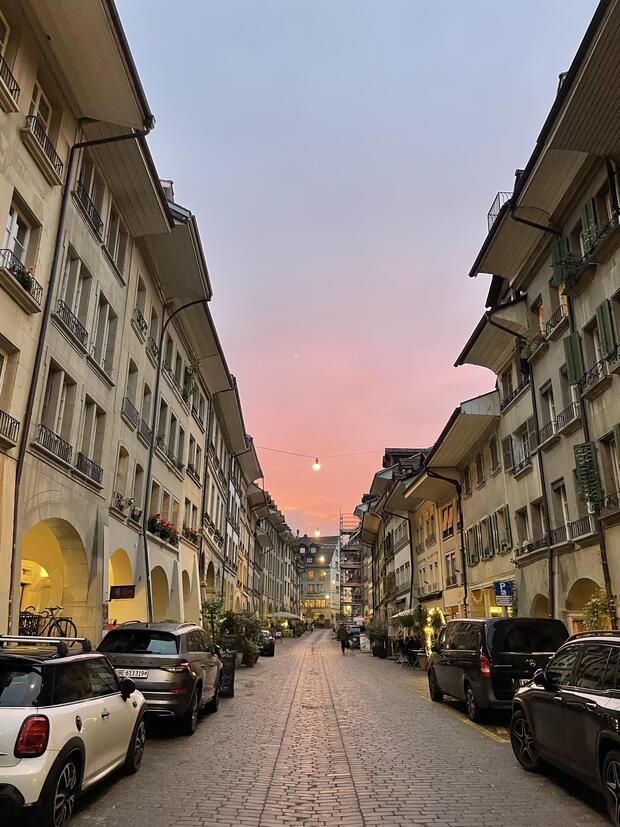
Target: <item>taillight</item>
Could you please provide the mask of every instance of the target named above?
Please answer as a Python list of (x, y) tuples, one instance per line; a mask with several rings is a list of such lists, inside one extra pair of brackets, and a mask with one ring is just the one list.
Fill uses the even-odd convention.
[(192, 666), (191, 662), (187, 661), (174, 666), (168, 666), (162, 667), (163, 670), (174, 673), (181, 673), (183, 672), (188, 673), (192, 673)]
[(481, 676), (488, 679), (491, 675), (491, 664), (489, 660), (485, 655), (481, 654), (480, 657), (480, 666)]
[(15, 757), (21, 758), (26, 757), (37, 757), (43, 754), (47, 747), (49, 735), (49, 722), (47, 717), (39, 715), (32, 715), (25, 719), (20, 729), (15, 746), (14, 753)]

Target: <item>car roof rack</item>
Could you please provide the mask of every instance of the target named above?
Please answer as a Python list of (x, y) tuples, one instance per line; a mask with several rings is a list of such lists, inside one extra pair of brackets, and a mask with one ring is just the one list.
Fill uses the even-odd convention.
[(3, 649), (6, 643), (14, 643), (27, 646), (38, 645), (52, 646), (56, 648), (58, 657), (67, 657), (70, 653), (68, 643), (81, 643), (83, 653), (90, 653), (93, 649), (91, 641), (87, 638), (83, 637), (58, 637), (15, 635), (0, 635), (0, 644)]
[(616, 630), (596, 630), (592, 631), (582, 631), (574, 634), (569, 637), (566, 642), (571, 641), (577, 639), (588, 637), (616, 637), (620, 638), (620, 631)]

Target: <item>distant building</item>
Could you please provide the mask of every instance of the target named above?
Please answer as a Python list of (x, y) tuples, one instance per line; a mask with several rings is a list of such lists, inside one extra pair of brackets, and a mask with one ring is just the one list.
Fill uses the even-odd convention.
[(302, 616), (308, 621), (329, 626), (337, 622), (340, 610), (340, 539), (339, 535), (314, 538), (305, 535), (298, 539), (300, 557), (304, 565), (301, 587), (301, 606)]

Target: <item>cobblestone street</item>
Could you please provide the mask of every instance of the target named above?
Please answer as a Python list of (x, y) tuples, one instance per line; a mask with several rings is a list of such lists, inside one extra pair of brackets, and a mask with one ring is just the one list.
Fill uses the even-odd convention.
[(329, 631), (317, 631), (300, 639), (280, 642), (275, 658), (261, 658), (255, 669), (237, 671), (236, 698), (222, 701), (218, 714), (204, 717), (194, 737), (181, 737), (162, 725), (153, 728), (139, 775), (109, 780), (81, 800), (74, 821), (76, 827), (166, 827), (192, 825), (267, 827), (341, 825), (345, 827), (425, 825), (545, 825), (549, 827), (607, 824), (601, 800), (582, 785), (559, 774), (527, 775), (515, 762), (507, 737), (505, 716), (481, 727), (470, 723), (456, 704), (435, 705), (428, 699), (423, 675), (355, 651), (342, 656)]

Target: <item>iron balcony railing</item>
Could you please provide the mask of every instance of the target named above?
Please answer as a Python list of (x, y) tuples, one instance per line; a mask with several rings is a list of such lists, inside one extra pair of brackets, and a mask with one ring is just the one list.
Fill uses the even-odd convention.
[(5, 412), (0, 409), (0, 435), (13, 442), (17, 443), (20, 425), (19, 421), (15, 419)]
[(620, 491), (616, 491), (605, 496), (602, 502), (601, 509), (601, 515), (607, 515), (620, 509)]
[(0, 54), (0, 77), (6, 86), (15, 103), (18, 103), (20, 92), (20, 87), (13, 75), (5, 59)]
[(501, 400), (500, 405), (500, 409), (502, 410), (506, 408), (525, 388), (529, 386), (529, 377), (525, 377), (508, 395)]
[(560, 305), (554, 312), (546, 323), (546, 335), (550, 336), (563, 320), (568, 317), (568, 311), (566, 305)]
[(532, 457), (528, 454), (513, 466), (513, 475), (515, 476), (527, 468), (532, 465)]
[(158, 357), (159, 349), (157, 344), (152, 336), (149, 336), (146, 343), (146, 350), (156, 362)]
[(92, 199), (81, 181), (79, 179), (76, 186), (76, 195), (89, 220), (99, 237), (103, 237), (104, 224)]
[(72, 446), (52, 431), (42, 424), (39, 424), (36, 437), (36, 442), (43, 447), (54, 454), (65, 462), (70, 463), (72, 455)]
[(113, 508), (122, 513), (124, 512), (127, 506), (126, 501), (123, 494), (117, 491), (113, 491), (112, 495), (111, 504)]
[(139, 412), (128, 397), (123, 397), (121, 407), (121, 412), (134, 428), (138, 426), (139, 418)]
[(32, 297), (40, 306), (41, 303), (43, 289), (39, 282), (36, 280), (29, 270), (10, 249), (0, 249), (0, 267), (10, 273), (18, 282)]
[(35, 115), (30, 115), (26, 117), (26, 124), (28, 129), (33, 135), (39, 144), (60, 179), (62, 178), (64, 166), (45, 130), (44, 126)]
[(88, 333), (84, 326), (79, 321), (63, 300), (58, 299), (57, 315), (63, 323), (84, 348), (87, 348), (88, 338)]
[(553, 436), (556, 432), (556, 422), (553, 420), (551, 420), (542, 427), (539, 431), (539, 443), (541, 445)]
[(586, 392), (590, 388), (594, 386), (601, 379), (608, 375), (608, 364), (607, 359), (602, 359), (591, 367), (579, 381), (579, 386), (582, 393)]
[(596, 529), (595, 517), (591, 514), (585, 516), (569, 522), (568, 525), (570, 538), (574, 540), (595, 533)]
[(133, 313), (133, 319), (136, 324), (144, 337), (146, 335), (148, 331), (148, 326), (146, 321), (140, 308), (136, 307)]
[(437, 539), (436, 533), (428, 536), (425, 540), (425, 546), (429, 546), (435, 543)]
[(97, 484), (101, 484), (103, 476), (103, 469), (99, 466), (91, 459), (86, 456), (82, 453), (78, 451), (76, 462), (76, 468), (91, 479)]
[(524, 541), (521, 545), (516, 547), (516, 557), (520, 557), (538, 550), (549, 546), (549, 541), (546, 534), (530, 541)]
[(512, 196), (512, 192), (498, 192), (489, 210), (487, 215), (488, 231), (490, 231), (496, 220), (503, 206), (509, 201)]
[(561, 430), (572, 422), (580, 417), (579, 402), (573, 402), (565, 409), (557, 415), (556, 421), (558, 430)]
[(140, 419), (138, 425), (138, 432), (143, 439), (150, 445), (152, 438), (152, 430), (144, 419)]
[(556, 528), (551, 529), (550, 534), (550, 539), (551, 545), (556, 545), (562, 543), (568, 542), (568, 529), (566, 525), (563, 525)]

